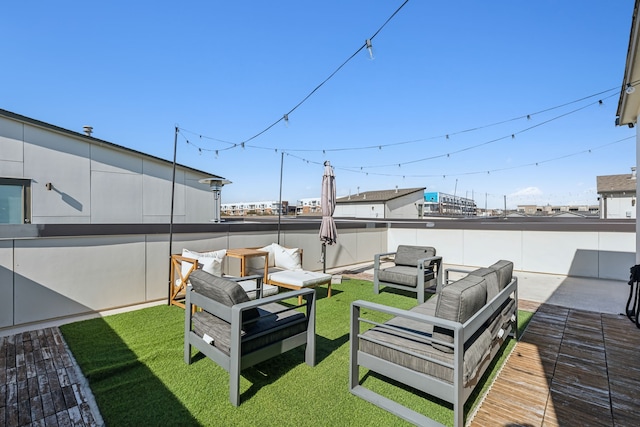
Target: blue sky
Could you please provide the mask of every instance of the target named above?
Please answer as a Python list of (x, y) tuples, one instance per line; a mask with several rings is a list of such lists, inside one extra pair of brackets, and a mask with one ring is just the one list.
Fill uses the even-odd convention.
[[(411, 0), (372, 38), (374, 60), (364, 48), (299, 106), (293, 108), (371, 38), (404, 1), (260, 1), (116, 2), (10, 2), (3, 5), (0, 80), (0, 108), (79, 132), (84, 125), (92, 125), (97, 138), (169, 160), (173, 157), (174, 127), (179, 126), (177, 162), (233, 181), (223, 189), (223, 202), (278, 200), (281, 162), (284, 157), (282, 198), (293, 203), (300, 198), (319, 197), (323, 160), (330, 160), (335, 167), (338, 196), (380, 189), (417, 187), (475, 198), (479, 206), (502, 207), (505, 194), (509, 207), (518, 204), (597, 203), (596, 180), (597, 175), (628, 173), (635, 162), (635, 129), (614, 126), (619, 90), (622, 80), (634, 0), (596, 1), (439, 1)], [(281, 117), (293, 109), (286, 124)]]

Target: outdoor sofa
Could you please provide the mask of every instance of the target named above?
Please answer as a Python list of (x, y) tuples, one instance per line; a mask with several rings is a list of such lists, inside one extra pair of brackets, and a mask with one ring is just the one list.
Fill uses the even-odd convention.
[[(427, 301), (409, 310), (404, 310), (364, 301), (352, 302), (350, 332), (350, 369), (349, 388), (352, 393), (416, 425), (440, 425), (430, 418), (366, 388), (366, 380), (360, 381), (360, 367), (418, 390), (452, 404), (454, 413), (454, 426), (462, 426), (464, 422), (464, 404), (509, 335), (517, 336), (517, 278), (513, 276), (513, 264), (509, 261), (501, 260), (487, 268), (481, 268), (470, 272), (462, 278), (452, 283), (444, 283), (441, 291)], [(388, 322), (380, 323), (370, 320), (373, 312), (394, 316)]]
[[(214, 276), (202, 270), (196, 270), (191, 273), (185, 299), (184, 352), (185, 363), (190, 364), (193, 346), (228, 372), (230, 377), (229, 386), (229, 400), (235, 406), (240, 405), (240, 374), (242, 370), (301, 346), (305, 346), (305, 363), (310, 366), (315, 366), (315, 290), (311, 289), (284, 292), (273, 296), (250, 300), (243, 289), (236, 282), (223, 278)], [(301, 305), (283, 305), (280, 301), (300, 296), (305, 302)], [(260, 286), (263, 276), (255, 276)]]

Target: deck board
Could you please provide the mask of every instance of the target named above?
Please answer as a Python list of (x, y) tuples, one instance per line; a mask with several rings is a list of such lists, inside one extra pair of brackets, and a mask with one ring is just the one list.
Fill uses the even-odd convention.
[(543, 426), (547, 427), (580, 425), (599, 426), (640, 426), (640, 400), (636, 397), (640, 389), (640, 360), (637, 356), (640, 345), (640, 330), (624, 316), (576, 310), (544, 304), (538, 305), (525, 302), (520, 305), (537, 311), (526, 330), (470, 421), (470, 426)]

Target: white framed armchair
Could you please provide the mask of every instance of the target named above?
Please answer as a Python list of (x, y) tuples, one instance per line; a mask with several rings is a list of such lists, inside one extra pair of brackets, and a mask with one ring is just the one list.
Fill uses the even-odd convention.
[[(425, 293), (439, 293), (442, 286), (442, 256), (437, 256), (435, 247), (424, 246), (399, 245), (395, 252), (380, 253), (374, 256), (374, 293), (378, 294), (382, 286), (416, 293), (418, 304), (425, 302)], [(386, 258), (392, 258), (393, 265), (383, 268), (382, 264)]]

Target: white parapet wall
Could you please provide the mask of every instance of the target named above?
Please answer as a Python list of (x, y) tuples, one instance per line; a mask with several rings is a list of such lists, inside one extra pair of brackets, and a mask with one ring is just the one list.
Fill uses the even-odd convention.
[[(167, 299), (169, 282), (169, 240), (163, 225), (125, 225), (97, 226), (67, 225), (50, 231), (51, 226), (23, 232), (23, 226), (13, 238), (4, 228), (0, 240), (0, 329), (7, 328), (64, 317), (76, 316)], [(629, 269), (635, 262), (635, 234), (632, 230), (603, 231), (606, 227), (568, 231), (517, 229), (502, 230), (465, 227), (425, 226), (425, 222), (397, 225), (386, 222), (344, 221), (338, 226), (338, 242), (327, 248), (326, 269), (373, 262), (375, 253), (394, 251), (399, 244), (434, 246), (447, 264), (477, 267), (489, 265), (500, 259), (513, 260), (515, 269), (521, 271), (603, 279), (628, 280)], [(322, 271), (321, 253), (322, 248), (318, 235), (319, 221), (297, 221), (278, 232), (275, 224), (185, 224), (173, 237), (172, 253), (181, 253), (183, 248), (198, 251), (264, 246), (279, 240), (282, 246), (303, 248), (303, 269), (314, 271)], [(225, 267), (227, 274), (238, 274), (237, 259), (228, 259)]]

